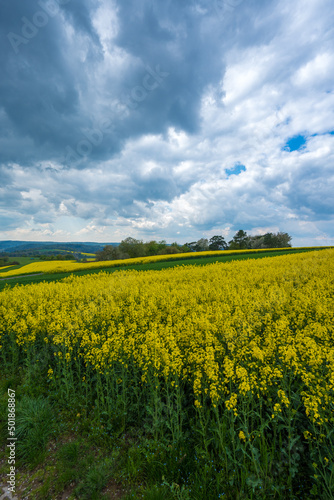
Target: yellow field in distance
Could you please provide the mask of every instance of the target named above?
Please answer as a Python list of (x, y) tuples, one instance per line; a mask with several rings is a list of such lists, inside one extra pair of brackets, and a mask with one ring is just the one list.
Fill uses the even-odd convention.
[(192, 258), (210, 257), (217, 256), (226, 256), (238, 254), (249, 254), (287, 250), (318, 250), (325, 247), (296, 247), (292, 248), (286, 248), (243, 250), (231, 250), (215, 251), (193, 252), (178, 254), (160, 255), (120, 260), (104, 261), (82, 263), (75, 261), (56, 261), (34, 262), (15, 270), (4, 273), (0, 273), (0, 277), (18, 276), (28, 274), (43, 273), (47, 274), (72, 272), (84, 270), (115, 267), (139, 264), (145, 264), (173, 260), (180, 260)]

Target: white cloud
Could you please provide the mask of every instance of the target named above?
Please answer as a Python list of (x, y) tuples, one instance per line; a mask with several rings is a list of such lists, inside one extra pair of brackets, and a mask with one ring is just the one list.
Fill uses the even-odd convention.
[[(1, 233), (2, 237), (37, 239), (47, 236), (75, 240), (81, 238), (99, 241), (119, 241), (129, 235), (140, 238), (153, 237), (184, 241), (222, 233), (228, 240), (241, 227), (255, 235), (270, 231), (287, 231), (294, 237), (293, 244), (320, 244), (333, 238), (334, 136), (328, 133), (333, 130), (334, 116), (333, 68), (334, 57), (333, 10), (330, 0), (289, 2), (281, 0), (267, 8), (241, 4), (230, 16), (231, 23), (238, 21), (240, 27), (229, 27), (221, 48), (221, 80), (206, 86), (202, 92), (199, 112), (200, 120), (192, 133), (166, 119), (163, 127), (154, 132), (145, 127), (160, 112), (152, 107), (139, 126), (135, 124), (136, 112), (126, 111), (134, 122), (118, 122), (120, 127), (129, 127), (129, 136), (123, 131), (120, 151), (107, 158), (88, 158), (80, 171), (76, 166), (65, 168), (52, 159), (32, 166), (7, 164), (3, 167), (7, 185), (0, 191), (7, 198), (8, 230)], [(66, 24), (66, 34), (75, 56), (74, 65), (79, 68), (79, 61), (86, 60), (78, 105), (88, 121), (98, 121), (105, 116), (121, 116), (123, 112), (114, 93), (130, 69), (142, 67), (146, 54), (137, 55), (132, 51), (116, 44), (121, 28), (116, 5), (102, 1), (91, 18), (102, 47), (102, 55), (94, 57), (88, 37)], [(282, 150), (289, 138), (304, 135), (308, 142), (303, 150), (290, 152)], [(158, 26), (168, 29), (173, 43), (173, 36), (188, 39), (177, 24), (171, 26), (166, 19)], [(196, 17), (206, 19), (205, 32), (209, 37), (210, 13), (198, 7)], [(247, 170), (237, 175), (227, 176), (226, 172), (238, 164), (244, 165)], [(170, 67), (170, 78), (173, 79), (178, 69)], [(189, 73), (194, 62), (189, 58)], [(13, 230), (13, 217), (18, 222)], [(104, 141), (112, 140), (106, 133)], [(80, 50), (74, 49), (79, 40)], [(115, 125), (114, 134), (120, 133)], [(137, 16), (144, 16), (144, 9)]]

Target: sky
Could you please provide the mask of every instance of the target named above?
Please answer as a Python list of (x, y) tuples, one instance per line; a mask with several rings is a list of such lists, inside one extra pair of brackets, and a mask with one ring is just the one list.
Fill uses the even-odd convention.
[(222, 234), (228, 242), (240, 228), (252, 235), (282, 231), (291, 234), (293, 246), (334, 245), (334, 4), (331, 0), (111, 0), (5, 0), (0, 5), (0, 240), (118, 242), (129, 236), (146, 241), (159, 240), (183, 243)]

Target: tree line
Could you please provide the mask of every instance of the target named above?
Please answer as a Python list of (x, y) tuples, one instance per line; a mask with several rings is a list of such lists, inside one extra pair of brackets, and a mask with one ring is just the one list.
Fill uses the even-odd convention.
[(209, 240), (203, 238), (195, 242), (185, 244), (190, 248), (191, 251), (225, 250), (259, 249), (272, 248), (282, 248), (291, 247), (291, 236), (287, 233), (282, 232), (274, 233), (267, 233), (263, 235), (250, 236), (243, 230), (239, 230), (229, 242), (227, 243), (222, 236), (214, 236)]
[(111, 260), (118, 260), (148, 256), (174, 254), (190, 252), (196, 252), (222, 250), (260, 249), (271, 248), (283, 248), (290, 247), (291, 236), (284, 232), (272, 233), (267, 233), (263, 235), (252, 236), (248, 235), (244, 230), (239, 230), (227, 244), (223, 236), (218, 235), (214, 236), (209, 239), (204, 238), (181, 245), (176, 242), (169, 245), (165, 240), (157, 241), (154, 240), (146, 242), (129, 237), (125, 239), (117, 246), (107, 245), (100, 251), (96, 252), (96, 260), (100, 261)]
[(0, 267), (4, 267), (16, 265), (19, 265), (19, 262), (17, 261), (11, 261), (7, 258), (9, 257), (1, 257), (0, 260)]

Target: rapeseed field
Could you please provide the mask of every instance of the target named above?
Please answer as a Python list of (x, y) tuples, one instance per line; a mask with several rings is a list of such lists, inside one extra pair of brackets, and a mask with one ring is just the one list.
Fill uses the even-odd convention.
[(23, 365), (29, 379), (37, 368), (48, 385), (48, 390), (60, 400), (77, 406), (79, 415), (86, 409), (97, 412), (107, 433), (123, 433), (132, 428), (140, 427), (158, 448), (164, 442), (168, 453), (176, 453), (175, 463), (161, 466), (161, 480), (179, 484), (187, 498), (334, 498), (334, 249), (308, 253), (200, 266), (185, 266), (157, 271), (121, 271), (66, 278), (60, 282), (42, 283), (5, 289), (0, 295), (0, 369), (8, 373)]

